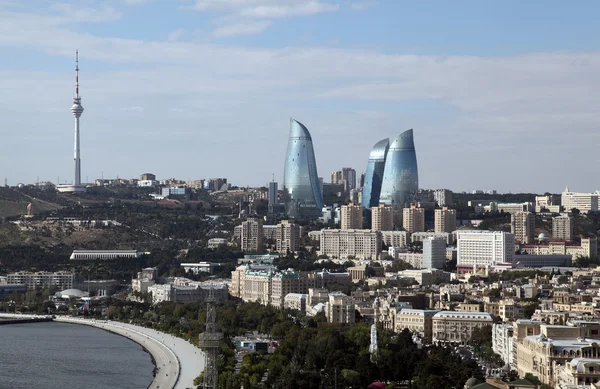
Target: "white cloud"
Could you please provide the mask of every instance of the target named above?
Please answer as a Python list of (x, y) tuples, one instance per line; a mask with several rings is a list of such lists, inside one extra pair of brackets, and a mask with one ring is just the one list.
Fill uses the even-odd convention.
[(121, 111), (128, 112), (143, 112), (144, 110), (144, 108), (139, 106), (131, 106), (129, 107), (124, 107), (120, 108)]
[(351, 6), (352, 9), (358, 11), (362, 11), (376, 6), (378, 2), (374, 1), (363, 1), (365, 2), (360, 2), (352, 3)]
[(121, 14), (111, 7), (104, 7), (99, 9), (88, 7), (81, 7), (68, 3), (55, 3), (50, 5), (51, 9), (59, 12), (62, 21), (75, 23), (88, 22), (110, 22), (118, 20), (121, 18)]
[(272, 24), (272, 22), (268, 20), (261, 20), (257, 21), (251, 21), (239, 22), (235, 24), (230, 24), (218, 27), (213, 31), (213, 35), (218, 38), (235, 36), (244, 35), (253, 35), (262, 32)]
[(126, 5), (134, 6), (136, 5), (140, 5), (148, 3), (153, 0), (123, 0)]
[(180, 39), (181, 37), (185, 32), (185, 30), (181, 28), (175, 30), (170, 32), (167, 36), (167, 39), (170, 41), (176, 41)]
[[(256, 34), (261, 32), (270, 25), (273, 19), (305, 16), (328, 12), (334, 12), (339, 9), (339, 5), (319, 0), (197, 0), (195, 4), (194, 9), (198, 11), (220, 12), (226, 16), (216, 20), (217, 27), (213, 34), (216, 37), (226, 37), (236, 35), (241, 35)], [(261, 19), (255, 22), (254, 19)]]

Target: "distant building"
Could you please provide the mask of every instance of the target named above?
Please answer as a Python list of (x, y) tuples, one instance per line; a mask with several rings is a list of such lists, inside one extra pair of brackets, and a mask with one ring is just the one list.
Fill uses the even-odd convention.
[(457, 264), (470, 266), (479, 265), (495, 265), (499, 263), (514, 263), (515, 247), (514, 234), (498, 231), (484, 231), (478, 230), (460, 231), (457, 232)]
[(363, 225), (363, 207), (359, 205), (349, 204), (351, 205), (341, 205), (341, 230), (358, 229), (362, 229)]
[(276, 182), (269, 182), (268, 195), (268, 202), (269, 212), (272, 213), (275, 206), (279, 203), (278, 196), (278, 183)]
[(525, 202), (521, 203), (496, 203), (496, 210), (499, 212), (509, 213), (512, 214), (519, 212), (534, 212), (535, 208), (532, 202)]
[(423, 208), (419, 208), (415, 205), (411, 205), (410, 208), (404, 208), (402, 221), (404, 230), (411, 234), (415, 232), (420, 232), (424, 231), (425, 221), (424, 217), (425, 213)]
[(466, 344), (470, 339), (474, 329), (487, 325), (491, 325), (494, 323), (492, 314), (487, 313), (475, 312), (440, 311), (433, 316), (432, 325), (433, 323), (433, 342), (446, 342)]
[(563, 207), (566, 212), (569, 212), (573, 209), (578, 209), (581, 213), (594, 212), (598, 212), (599, 208), (598, 207), (600, 192), (598, 191), (591, 193), (583, 193), (571, 192), (567, 187), (561, 196), (561, 202)]
[(546, 244), (524, 245), (521, 246), (521, 254), (540, 255), (571, 255), (574, 259), (580, 257), (585, 257), (596, 258), (598, 254), (597, 242), (597, 238), (581, 238), (581, 245), (569, 244), (564, 241), (553, 241)]
[(437, 238), (441, 238), (446, 240), (446, 244), (449, 245), (453, 243), (453, 234), (446, 232), (416, 232), (410, 235), (410, 240), (412, 243), (417, 242), (422, 242), (426, 239), (432, 237)]
[(407, 247), (408, 243), (410, 240), (410, 234), (406, 231), (380, 231), (382, 239), (382, 243), (390, 247), (396, 247), (403, 248)]
[(351, 297), (339, 292), (330, 292), (328, 301), (325, 304), (325, 315), (329, 323), (346, 324), (351, 324), (355, 322), (355, 306)]
[(552, 235), (553, 239), (558, 240), (572, 241), (573, 237), (574, 225), (572, 216), (566, 215), (561, 215), (552, 218)]
[(7, 284), (25, 284), (29, 290), (42, 289), (54, 287), (59, 290), (72, 289), (74, 275), (70, 272), (16, 272), (7, 274)]
[(148, 291), (152, 296), (152, 300), (153, 304), (157, 304), (163, 302), (188, 303), (195, 303), (204, 302), (209, 295), (211, 289), (212, 289), (214, 298), (218, 301), (226, 301), (228, 298), (228, 289), (224, 286), (203, 286), (199, 285), (189, 286), (178, 286), (169, 284), (161, 285), (156, 284), (148, 287)]
[(197, 275), (201, 273), (206, 273), (213, 274), (214, 269), (223, 265), (219, 263), (205, 262), (199, 262), (197, 263), (181, 263), (180, 267), (183, 267), (185, 272), (191, 272)]
[(388, 231), (393, 231), (393, 213), (394, 215), (393, 207), (382, 204), (378, 204), (380, 205), (371, 207), (371, 230)]
[(494, 324), (492, 328), (492, 347), (494, 352), (500, 356), (507, 366), (515, 367), (513, 347), (513, 328), (512, 324)]
[(135, 184), (139, 187), (154, 187), (158, 185), (158, 182), (154, 180), (140, 180)]
[(285, 254), (285, 253), (289, 252), (293, 253), (299, 250), (300, 246), (303, 229), (303, 227), (287, 220), (284, 220), (276, 226), (276, 232), (275, 236), (276, 244), (276, 248), (277, 252)]
[(434, 191), (434, 200), (437, 204), (439, 207), (443, 207), (450, 206), (453, 204), (452, 192), (450, 190), (446, 189), (438, 189)]
[(434, 232), (444, 232), (451, 233), (456, 230), (456, 210), (450, 209), (444, 207), (441, 209), (436, 209), (434, 213)]
[(535, 214), (531, 212), (523, 212), (519, 211), (511, 214), (511, 233), (514, 234), (516, 242), (524, 244), (533, 244), (535, 236)]
[(423, 241), (423, 268), (430, 269), (443, 269), (445, 265), (446, 261), (446, 240), (444, 239), (431, 237)]
[(133, 250), (74, 250), (70, 257), (70, 260), (110, 260), (127, 258), (132, 259), (136, 259), (141, 257), (144, 253)]
[(546, 195), (542, 196), (535, 196), (535, 212), (538, 213), (545, 211), (547, 211), (555, 213), (559, 213), (561, 209), (561, 195)]
[(207, 190), (214, 191), (219, 191), (227, 188), (228, 184), (227, 182), (227, 178), (211, 178), (205, 183), (206, 187)]
[(357, 229), (351, 230), (323, 229), (320, 233), (320, 247), (319, 254), (334, 258), (347, 258), (351, 257), (359, 259), (377, 259), (381, 250), (382, 240), (381, 231), (361, 230)]
[(162, 193), (161, 191), (162, 196), (166, 197), (173, 196), (184, 196), (191, 193), (190, 188), (182, 187), (175, 187), (174, 186), (170, 187), (162, 188)]
[(198, 190), (199, 189), (204, 189), (205, 185), (205, 180), (203, 179), (198, 179), (194, 180), (189, 180), (186, 184), (187, 187)]
[(2, 300), (12, 294), (24, 294), (26, 293), (28, 289), (27, 285), (21, 284), (0, 284), (0, 300)]
[(210, 238), (207, 243), (207, 247), (210, 249), (216, 249), (222, 246), (226, 246), (228, 242), (227, 239), (223, 238)]
[(263, 237), (262, 220), (252, 218), (242, 222), (241, 237), (241, 247), (242, 251), (258, 251), (262, 250), (263, 246)]

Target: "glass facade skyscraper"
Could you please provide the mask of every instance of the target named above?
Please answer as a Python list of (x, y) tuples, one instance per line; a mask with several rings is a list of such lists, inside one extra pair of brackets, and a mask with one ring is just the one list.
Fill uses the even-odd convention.
[(397, 208), (402, 208), (407, 204), (415, 200), (418, 189), (418, 174), (416, 154), (413, 138), (413, 130), (411, 129), (400, 134), (391, 144), (387, 153), (379, 202)]
[(311, 136), (307, 128), (301, 123), (292, 118), (290, 121), (290, 130), (285, 163), (284, 174), (284, 196), (286, 211), (289, 217), (300, 219), (316, 217), (320, 216), (323, 205), (323, 197), (317, 171), (315, 156)]
[(383, 139), (376, 143), (370, 153), (365, 175), (362, 196), (362, 205), (366, 210), (379, 205), (380, 195), (384, 173), (385, 163), (389, 147), (389, 139)]

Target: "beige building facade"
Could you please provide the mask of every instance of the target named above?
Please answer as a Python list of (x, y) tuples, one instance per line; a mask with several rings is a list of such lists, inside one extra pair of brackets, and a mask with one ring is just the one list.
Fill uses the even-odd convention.
[(523, 244), (533, 244), (535, 237), (535, 214), (531, 212), (523, 212), (518, 212), (511, 214), (511, 232), (515, 237), (515, 242)]
[(425, 217), (425, 212), (424, 208), (419, 208), (415, 205), (412, 205), (408, 208), (403, 208), (403, 217), (402, 221), (404, 230), (411, 234), (415, 232), (420, 232), (424, 231), (425, 222), (424, 215)]
[(319, 255), (326, 255), (331, 258), (345, 258), (368, 259), (378, 259), (381, 251), (382, 241), (382, 237), (381, 232), (369, 230), (349, 230), (323, 229), (320, 233), (320, 246)]
[(371, 230), (388, 231), (393, 231), (393, 207), (384, 204), (380, 204), (379, 206), (371, 208)]
[(262, 250), (263, 246), (263, 225), (262, 220), (252, 218), (242, 222), (240, 242), (242, 251), (249, 251), (249, 252)]
[(443, 209), (436, 209), (434, 215), (434, 231), (438, 233), (442, 232), (451, 233), (456, 230), (456, 210), (450, 209), (446, 207), (441, 208)]

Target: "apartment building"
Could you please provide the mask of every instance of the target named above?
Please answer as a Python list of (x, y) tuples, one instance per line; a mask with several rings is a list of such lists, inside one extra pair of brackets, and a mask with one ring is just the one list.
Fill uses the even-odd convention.
[(522, 203), (499, 203), (495, 204), (495, 211), (513, 214), (519, 212), (532, 212), (536, 209), (532, 202), (524, 202)]
[(456, 210), (452, 209), (448, 209), (446, 206), (441, 209), (436, 209), (434, 213), (434, 232), (438, 233), (442, 232), (451, 233), (456, 230)]
[(364, 208), (360, 205), (349, 204), (351, 205), (342, 205), (340, 211), (341, 215), (341, 219), (340, 224), (342, 230), (351, 229), (362, 229), (363, 225), (363, 212)]
[(402, 221), (404, 230), (411, 234), (415, 232), (421, 232), (425, 230), (425, 212), (424, 208), (420, 208), (415, 205), (412, 205), (408, 208), (403, 208), (403, 217)]
[(501, 357), (505, 364), (512, 367), (514, 366), (513, 340), (513, 333), (514, 329), (512, 324), (494, 324), (492, 327), (492, 347), (493, 351)]
[(358, 259), (377, 259), (381, 251), (382, 241), (382, 234), (380, 231), (364, 230), (350, 230), (322, 229), (319, 236), (320, 245), (319, 255), (326, 255), (331, 258), (347, 258), (352, 257)]
[(417, 242), (422, 242), (426, 239), (431, 237), (436, 238), (442, 238), (446, 240), (446, 245), (451, 245), (454, 241), (453, 237), (453, 233), (443, 232), (417, 232), (410, 235), (410, 241), (414, 243)]
[(439, 207), (443, 207), (452, 205), (453, 201), (452, 195), (452, 191), (445, 189), (436, 189), (438, 190), (434, 190), (433, 194), (434, 200), (437, 204)]
[(594, 212), (598, 212), (599, 208), (598, 207), (600, 192), (598, 191), (591, 193), (584, 193), (570, 192), (567, 186), (561, 196), (561, 200), (562, 206), (565, 212), (569, 212), (573, 209), (577, 209), (583, 213)]
[(535, 237), (535, 214), (531, 212), (523, 212), (519, 211), (511, 214), (511, 232), (515, 238), (515, 242), (523, 244), (533, 244)]
[(538, 213), (545, 211), (556, 213), (560, 212), (561, 208), (561, 195), (545, 195), (543, 196), (535, 196), (535, 212)]
[(552, 218), (552, 238), (556, 240), (561, 240), (570, 241), (573, 239), (574, 225), (573, 218), (568, 215), (561, 215)]
[(581, 238), (581, 245), (572, 244), (562, 241), (552, 241), (547, 244), (525, 245), (521, 246), (521, 253), (531, 255), (571, 255), (573, 259), (580, 257), (585, 257), (596, 258), (598, 253), (597, 238)]
[(9, 273), (7, 276), (7, 284), (25, 284), (29, 290), (43, 289), (54, 287), (60, 291), (72, 288), (74, 275), (70, 272), (64, 272), (19, 272)]
[(435, 238), (431, 237), (423, 241), (423, 262), (422, 267), (426, 269), (443, 269), (446, 263), (446, 240), (441, 238)]
[(491, 314), (482, 312), (467, 312), (445, 311), (440, 311), (433, 316), (433, 342), (445, 342), (465, 344), (470, 338), (473, 330), (480, 327), (493, 324), (493, 317)]
[(241, 247), (242, 251), (258, 251), (262, 250), (263, 246), (263, 225), (262, 220), (253, 218), (251, 218), (241, 223)]
[(514, 263), (515, 249), (515, 242), (513, 234), (500, 231), (486, 231), (471, 230), (467, 231), (457, 231), (457, 264), (466, 266), (493, 265), (501, 263)]
[(427, 310), (403, 308), (396, 313), (395, 327), (394, 331), (399, 333), (405, 329), (407, 329), (421, 338), (428, 343), (431, 343), (433, 339), (433, 316), (439, 312), (438, 310)]
[(381, 231), (382, 243), (389, 247), (406, 248), (411, 235), (406, 231)]
[(287, 220), (283, 220), (281, 223), (277, 224), (275, 233), (276, 247), (277, 252), (284, 254), (288, 252), (296, 252), (300, 247), (301, 238), (303, 233), (303, 227)]
[(393, 231), (393, 207), (384, 204), (380, 204), (379, 206), (371, 208), (371, 230), (388, 231)]
[(328, 300), (325, 304), (325, 315), (329, 323), (350, 324), (355, 322), (355, 305), (351, 297), (339, 292), (331, 292), (329, 295)]

